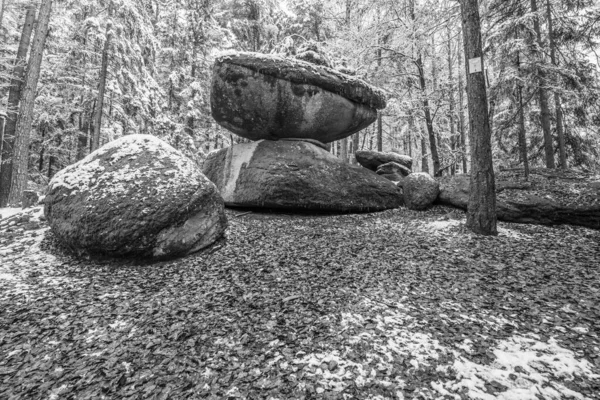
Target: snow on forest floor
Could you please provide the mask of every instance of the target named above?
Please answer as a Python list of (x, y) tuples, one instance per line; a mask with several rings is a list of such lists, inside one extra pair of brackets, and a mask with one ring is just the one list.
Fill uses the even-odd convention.
[(0, 398), (76, 398), (385, 399), (600, 399), (600, 232), (578, 227), (549, 227), (500, 223), (498, 237), (480, 237), (464, 229), (464, 213), (438, 206), (422, 214), (404, 209), (361, 215), (301, 215), (253, 213), (238, 217), (239, 211), (228, 211), (230, 226), (227, 237), (206, 251), (177, 260), (159, 262), (77, 259), (60, 247), (46, 225), (40, 208), (0, 212)]

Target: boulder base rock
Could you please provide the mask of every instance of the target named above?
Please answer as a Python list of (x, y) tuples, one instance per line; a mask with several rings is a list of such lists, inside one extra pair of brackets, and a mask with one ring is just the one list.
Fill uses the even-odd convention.
[(223, 203), (214, 184), (209, 181), (192, 161), (160, 139), (149, 135), (128, 135), (109, 143), (78, 162), (57, 173), (50, 182), (44, 202), (45, 206), (44, 212), (52, 230), (63, 243), (77, 252), (114, 256), (136, 256), (165, 258), (182, 255), (199, 250), (211, 244), (224, 234), (227, 224)]
[(381, 165), (377, 168), (376, 173), (381, 176), (392, 181), (401, 182), (403, 178), (411, 174), (411, 170), (402, 165), (395, 162), (389, 162)]
[(240, 136), (251, 140), (293, 138), (313, 139), (326, 143), (341, 139), (370, 125), (377, 117), (376, 110), (366, 105), (354, 102), (340, 95), (309, 83), (297, 83), (278, 77), (271, 76), (244, 66), (231, 63), (228, 59), (218, 60), (214, 66), (211, 93), (211, 111), (214, 118), (220, 125)]
[(360, 150), (355, 153), (356, 159), (360, 165), (373, 171), (376, 171), (381, 165), (394, 162), (403, 166), (410, 170), (411, 170), (413, 161), (411, 157), (405, 155), (401, 155), (393, 152), (380, 152), (368, 150)]
[(258, 207), (280, 209), (352, 212), (376, 211), (400, 207), (402, 200), (399, 189), (391, 182), (363, 168), (346, 164), (323, 149), (307, 142), (299, 141), (263, 141), (242, 144), (210, 153), (203, 167), (203, 171), (209, 179), (215, 183), (228, 206)]
[(404, 201), (407, 208), (414, 210), (423, 210), (430, 206), (437, 199), (439, 192), (439, 183), (428, 174), (423, 172), (409, 174), (402, 182), (404, 197)]
[[(580, 206), (562, 204), (540, 195), (541, 193), (530, 192), (532, 185), (528, 183), (519, 184), (509, 181), (497, 180), (496, 185), (497, 197), (496, 201), (497, 217), (501, 220), (511, 222), (550, 225), (569, 224), (583, 226), (595, 229), (600, 229), (600, 205)], [(469, 175), (457, 175), (442, 178), (440, 182), (440, 194), (438, 198), (439, 203), (466, 210), (468, 205), (470, 181)]]

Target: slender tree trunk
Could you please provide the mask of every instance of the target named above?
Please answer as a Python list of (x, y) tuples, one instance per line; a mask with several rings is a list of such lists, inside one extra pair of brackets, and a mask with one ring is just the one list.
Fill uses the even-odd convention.
[[(450, 25), (448, 25), (448, 51), (447, 55), (448, 71), (448, 78), (450, 83), (453, 87), (448, 91), (449, 103), (449, 117), (450, 133), (451, 147), (454, 154), (456, 140), (455, 135), (455, 101), (453, 89), (454, 79), (453, 75), (452, 60), (452, 47)], [(456, 159), (453, 153), (453, 165), (451, 169), (453, 176), (455, 172)]]
[(523, 101), (522, 88), (519, 84), (517, 98), (518, 96), (519, 117), (519, 144), (521, 159), (524, 169), (524, 174), (526, 181), (529, 176), (529, 167), (527, 149), (527, 145), (525, 127), (524, 111), (523, 108), (524, 106)]
[(347, 163), (348, 161), (348, 142), (347, 137), (340, 140), (341, 151), (340, 152), (341, 158), (344, 163)]
[(22, 94), (19, 112), (19, 116), (16, 129), (11, 181), (8, 203), (16, 205), (21, 203), (23, 192), (27, 183), (30, 133), (33, 117), (33, 110), (43, 53), (48, 32), (50, 15), (52, 6), (52, 0), (44, 0), (40, 8), (33, 46), (28, 64), (24, 89)]
[[(519, 81), (517, 91), (517, 101), (519, 120), (519, 145), (521, 162), (523, 163), (525, 180), (527, 180), (529, 176), (529, 169), (528, 156), (525, 123), (523, 96), (523, 89), (521, 84)], [(516, 65), (520, 75), (521, 70), (520, 59), (519, 53), (517, 53)]]
[[(546, 82), (546, 75), (543, 69), (538, 66), (536, 69), (541, 118), (541, 122), (544, 139), (544, 145), (546, 164), (546, 168), (555, 168), (554, 154), (550, 122), (550, 113), (548, 103), (548, 98), (546, 90), (544, 86)], [(543, 44), (542, 39), (539, 18), (536, 14), (533, 21), (534, 23), (534, 29), (537, 39), (537, 44), (541, 50)], [(531, 13), (538, 13), (537, 0), (530, 0), (531, 8)], [(540, 62), (544, 59), (542, 54), (537, 54), (538, 62)]]
[[(0, 42), (5, 42), (6, 38), (2, 33), (3, 31), (3, 27), (4, 15), (7, 7), (10, 2), (10, 0), (0, 0)], [(0, 55), (3, 55), (4, 52), (0, 52)]]
[[(560, 166), (563, 170), (567, 168), (566, 150), (565, 143), (565, 138), (563, 124), (563, 119), (560, 94), (559, 94), (558, 90), (554, 90), (554, 95), (555, 105), (557, 134), (558, 138)], [(553, 21), (550, 0), (546, 0), (546, 1), (549, 43), (550, 43), (550, 51), (551, 61), (554, 66), (558, 66), (556, 55), (556, 43), (554, 38)]]
[(458, 88), (459, 100), (458, 104), (460, 140), (460, 144), (462, 156), (462, 167), (464, 175), (468, 172), (467, 164), (468, 166), (467, 159), (466, 139), (465, 126), (463, 105), (464, 103), (464, 89), (462, 61), (463, 57), (460, 53), (460, 49), (462, 48), (462, 44), (461, 35), (459, 37), (458, 62)]
[(2, 149), (0, 159), (0, 207), (6, 207), (8, 202), (13, 165), (13, 158), (16, 124), (17, 126), (19, 104), (25, 73), (25, 66), (36, 14), (35, 4), (32, 3), (27, 6), (25, 20), (20, 40), (8, 97), (7, 110), (7, 116), (2, 143)]
[(106, 27), (106, 38), (102, 54), (101, 69), (99, 79), (98, 94), (96, 104), (96, 112), (94, 118), (94, 131), (92, 145), (92, 151), (98, 150), (100, 143), (100, 138), (102, 118), (104, 102), (104, 95), (105, 93), (109, 54), (112, 37), (112, 25), (109, 20)]
[(47, 125), (45, 122), (44, 124), (40, 124), (41, 142), (41, 147), (39, 155), (38, 171), (42, 174), (43, 168), (44, 153), (45, 151), (44, 140), (47, 129)]
[(382, 115), (381, 111), (379, 111), (377, 117), (377, 151), (382, 152), (383, 150), (383, 130), (382, 125), (383, 127), (382, 120)]
[[(467, 227), (476, 233), (487, 235), (497, 235), (496, 199), (495, 194), (495, 180), (492, 161), (491, 146), (491, 134), (489, 122), (488, 105), (484, 72), (475, 72), (467, 71), (467, 84), (469, 115), (469, 125), (471, 157), (470, 189), (467, 216)], [(478, 0), (461, 0), (461, 9), (465, 54), (466, 59), (483, 58), (479, 9)]]
[(416, 61), (419, 77), (420, 86), (424, 96), (425, 96), (423, 102), (426, 126), (429, 139), (430, 150), (433, 163), (433, 175), (437, 176), (440, 166), (436, 137), (433, 126), (433, 123), (430, 108), (429, 101), (426, 96), (426, 83), (422, 58), (422, 57), (420, 53)]

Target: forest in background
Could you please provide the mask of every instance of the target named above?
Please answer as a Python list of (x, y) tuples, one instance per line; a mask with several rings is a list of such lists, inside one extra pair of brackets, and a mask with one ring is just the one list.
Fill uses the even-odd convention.
[[(385, 90), (389, 106), (380, 113), (377, 123), (333, 145), (331, 152), (353, 163), (355, 149), (396, 150), (413, 157), (416, 169), (436, 175), (468, 172), (468, 121), (465, 86), (465, 71), (459, 2), (447, 0), (90, 0), (37, 1), (1, 0), (0, 23), (0, 111), (8, 115), (3, 142), (3, 170), (10, 155), (19, 113), (19, 99), (24, 99), (26, 71), (35, 52), (38, 12), (45, 4), (52, 4), (38, 83), (35, 89), (28, 157), (29, 178), (42, 185), (57, 171), (87, 155), (93, 149), (125, 134), (146, 133), (158, 136), (200, 163), (209, 151), (243, 140), (217, 125), (210, 115), (211, 68), (215, 57), (223, 50), (251, 51), (292, 55), (302, 48), (318, 49), (331, 66), (347, 71)], [(535, 167), (597, 169), (600, 165), (600, 6), (593, 0), (482, 0), (480, 7), (495, 168)], [(19, 86), (23, 93), (13, 94)]]

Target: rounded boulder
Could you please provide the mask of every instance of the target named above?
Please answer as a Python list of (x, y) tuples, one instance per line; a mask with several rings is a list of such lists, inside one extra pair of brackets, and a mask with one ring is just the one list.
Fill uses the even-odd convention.
[(74, 164), (57, 173), (50, 182), (44, 202), (44, 211), (52, 231), (65, 245), (79, 253), (95, 254), (109, 256), (136, 256), (158, 258), (167, 258), (184, 255), (207, 247), (224, 234), (227, 224), (223, 202), (215, 185), (205, 177), (195, 163), (166, 143), (152, 135), (128, 135), (111, 142)]
[(439, 195), (439, 183), (427, 173), (423, 172), (412, 173), (403, 179), (402, 183), (405, 205), (412, 210), (423, 210), (432, 205)]

